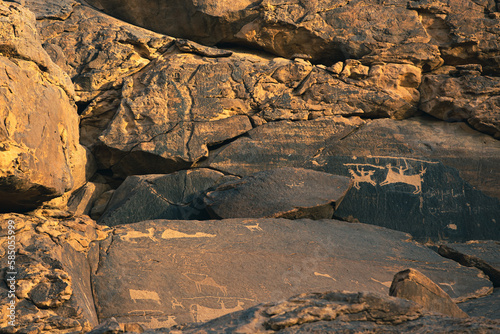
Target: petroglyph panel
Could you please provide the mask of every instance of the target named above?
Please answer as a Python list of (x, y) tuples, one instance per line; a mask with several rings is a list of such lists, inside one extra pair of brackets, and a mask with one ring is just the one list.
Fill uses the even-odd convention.
[[(372, 291), (388, 294), (388, 288), (383, 282), (391, 282), (394, 273), (413, 266), (440, 285), (457, 300), (488, 293), (492, 284), (480, 275), (477, 269), (459, 267), (453, 261), (444, 259), (433, 251), (408, 240), (409, 235), (371, 225), (346, 223), (334, 220), (232, 219), (212, 221), (176, 221), (158, 220), (126, 225), (116, 229), (116, 233), (101, 243), (99, 265), (92, 277), (98, 315), (101, 320), (114, 317), (120, 322), (139, 322), (149, 329), (193, 322), (205, 321), (264, 302), (284, 299), (299, 293), (337, 290)], [(162, 233), (169, 238), (161, 238)]]
[(377, 155), (355, 156), (336, 156), (332, 155), (318, 158), (323, 168), (329, 172), (352, 177), (353, 186), (339, 205), (334, 216), (351, 221), (374, 224), (410, 233), (416, 239), (422, 241), (432, 240), (437, 241), (443, 240), (464, 241), (474, 239), (500, 239), (500, 231), (495, 220), (500, 214), (500, 200), (485, 195), (471, 186), (462, 179), (458, 171), (437, 161), (419, 158)]

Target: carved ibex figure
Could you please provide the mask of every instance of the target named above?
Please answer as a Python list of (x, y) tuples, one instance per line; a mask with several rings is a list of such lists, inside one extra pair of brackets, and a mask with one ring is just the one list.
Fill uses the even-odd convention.
[(423, 180), (422, 176), (425, 174), (426, 170), (423, 166), (419, 174), (409, 175), (405, 175), (404, 173), (407, 169), (400, 167), (398, 171), (394, 173), (392, 165), (388, 163), (387, 168), (387, 175), (385, 180), (380, 183), (381, 187), (382, 186), (395, 183), (403, 183), (414, 186), (415, 190), (412, 194), (417, 194), (421, 192), (421, 187)]
[(359, 170), (359, 167), (358, 170), (358, 174), (352, 170), (350, 168), (349, 171), (352, 177), (353, 182), (354, 182), (353, 186), (357, 189), (358, 189), (359, 191), (360, 187), (359, 183), (365, 182), (369, 183), (374, 186), (376, 185), (376, 182), (371, 178), (374, 174), (375, 171), (371, 170), (367, 172), (366, 173), (363, 169)]

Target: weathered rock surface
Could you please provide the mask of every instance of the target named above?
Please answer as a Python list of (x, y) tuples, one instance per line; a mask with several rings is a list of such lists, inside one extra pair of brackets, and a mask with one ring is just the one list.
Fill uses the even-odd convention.
[(298, 121), (294, 122), (285, 120), (276, 122), (270, 122), (249, 131), (245, 136), (241, 137), (229, 144), (211, 151), (208, 159), (194, 166), (209, 167), (231, 174), (242, 176), (248, 176), (266, 169), (287, 167), (306, 168), (315, 169), (311, 162), (312, 158), (327, 147), (328, 143), (334, 143), (361, 128), (367, 122), (357, 117), (346, 118), (341, 117), (325, 118), (308, 121)]
[(13, 211), (24, 211), (36, 208), (43, 202), (62, 195), (66, 192), (81, 186), (93, 171), (86, 168), (88, 156), (85, 150), (79, 143), (78, 118), (73, 100), (74, 90), (69, 77), (57, 66), (51, 60), (42, 47), (35, 25), (35, 16), (18, 4), (2, 2), (0, 6), (1, 17), (0, 28), (0, 117), (0, 212)]
[[(420, 70), (413, 65), (403, 64), (379, 64), (368, 67), (354, 61), (341, 62), (333, 69), (313, 66), (302, 60), (289, 61), (278, 57), (272, 60), (235, 53), (231, 57), (219, 58), (203, 57), (172, 50), (146, 69), (128, 79), (122, 89), (120, 104), (113, 119), (95, 143), (97, 158), (104, 168), (110, 168), (119, 176), (142, 173), (167, 173), (188, 167), (209, 155), (208, 147), (236, 138), (266, 121), (291, 120), (305, 120), (336, 115), (376, 117), (405, 118), (415, 113), (419, 98)], [(97, 113), (94, 121), (98, 123), (101, 116)]]
[(231, 176), (226, 176), (219, 172), (208, 169), (194, 169), (166, 175), (153, 175), (131, 176), (126, 179), (114, 193), (108, 205), (107, 209), (99, 220), (100, 224), (111, 226), (134, 223), (154, 219), (177, 219), (181, 220), (198, 219), (208, 219), (209, 217), (203, 202), (203, 196), (205, 192), (219, 184), (228, 182), (238, 178)]
[[(304, 54), (317, 62), (327, 63), (348, 58), (361, 58), (368, 55), (391, 55), (391, 60), (410, 62), (419, 58), (423, 45), (427, 44), (437, 51), (423, 51), (426, 56), (433, 55), (424, 65), (425, 70), (442, 64), (441, 56), (447, 64), (481, 63), (489, 72), (498, 73), (499, 39), (497, 5), (492, 1), (477, 2), (462, 0), (450, 2), (430, 1), (392, 1), (383, 3), (376, 1), (292, 1), (284, 2), (272, 0), (260, 1), (248, 0), (222, 4), (207, 0), (201, 1), (174, 1), (164, 2), (129, 0), (125, 1), (109, 0), (90, 0), (89, 2), (110, 13), (138, 25), (174, 36), (188, 38), (209, 45), (226, 42), (257, 46), (278, 55), (289, 58), (296, 54)], [(394, 49), (411, 49), (412, 52), (394, 52)]]
[(426, 74), (420, 87), (421, 97), (420, 108), (433, 116), (446, 121), (466, 121), (473, 127), (482, 132), (490, 134), (495, 138), (500, 139), (500, 114), (499, 110), (500, 102), (500, 78), (481, 75), (481, 66), (472, 64), (467, 66), (457, 66), (457, 69), (453, 69), (447, 74)]
[(401, 298), (413, 301), (420, 305), (425, 309), (431, 312), (435, 312), (452, 317), (461, 318), (465, 318), (469, 316), (464, 312), (451, 300), (450, 296), (443, 291), (438, 285), (417, 270), (413, 269), (407, 269), (396, 274), (392, 282), (389, 293), (390, 296)]
[[(372, 50), (385, 49), (402, 44), (427, 43), (430, 39), (416, 11), (407, 9), (404, 1), (393, 1), (390, 6), (373, 1), (367, 2), (356, 1), (332, 3), (328, 1), (315, 1), (311, 2), (293, 1), (284, 3), (276, 1), (239, 1), (229, 4), (222, 4), (209, 1), (178, 1), (165, 3), (147, 2), (147, 6), (140, 2), (133, 0), (122, 2), (110, 0), (92, 0), (88, 2), (110, 13), (138, 25), (173, 36), (187, 38), (206, 44), (213, 45), (219, 43), (238, 43), (249, 44), (269, 51), (275, 54), (289, 58), (297, 54), (303, 54), (315, 61), (326, 62), (333, 62), (347, 58), (359, 58), (370, 53)], [(440, 63), (435, 58), (432, 63)]]
[(492, 282), (495, 287), (500, 287), (500, 268), (499, 264), (500, 248), (498, 242), (489, 242), (491, 245), (487, 257), (494, 258), (496, 268), (481, 258), (476, 256), (467, 254), (468, 253), (476, 251), (479, 249), (482, 254), (486, 250), (479, 247), (467, 247), (468, 244), (462, 245), (462, 249), (466, 251), (460, 251), (447, 245), (443, 245), (439, 246), (438, 253), (442, 256), (453, 260), (467, 267), (476, 267), (485, 273)]
[[(368, 121), (355, 131), (348, 131), (338, 134), (322, 131), (327, 127), (324, 120), (301, 122), (279, 122), (266, 124), (250, 131), (248, 135), (213, 151), (208, 160), (199, 164), (237, 175), (246, 176), (261, 170), (286, 166), (304, 167), (340, 175), (351, 176), (354, 183), (353, 187), (344, 198), (336, 213), (338, 217), (376, 224), (410, 233), (420, 240), (448, 240), (500, 239), (498, 224), (500, 214), (499, 171), (496, 167), (500, 162), (500, 142), (488, 136), (477, 133), (463, 124), (441, 122), (424, 118), (414, 118), (402, 122), (388, 119)], [(497, 198), (487, 197), (479, 189)]]
[(387, 294), (394, 274), (409, 267), (419, 270), (439, 285), (456, 301), (488, 294), (492, 289), (491, 282), (477, 269), (463, 267), (410, 240), (406, 234), (370, 225), (348, 223), (331, 220), (234, 219), (214, 221), (179, 221), (157, 220), (115, 227), (113, 234), (100, 243), (100, 259), (92, 274), (95, 300), (99, 319), (103, 320), (113, 317), (120, 323), (135, 322), (147, 328), (169, 327), (176, 324), (206, 321), (230, 312), (241, 310), (262, 302), (287, 298), (299, 292), (327, 291), (333, 289), (381, 292)]
[(212, 191), (208, 192), (204, 200), (208, 210), (214, 218), (279, 218), (296, 219), (300, 218), (321, 219), (331, 219), (335, 208), (349, 189), (351, 185), (350, 178), (299, 168), (281, 168), (264, 171), (235, 181), (222, 184)]
[(471, 316), (478, 317), (485, 317), (491, 319), (496, 319), (500, 320), (500, 315), (498, 311), (500, 308), (500, 289), (496, 288), (493, 293), (487, 296), (480, 298), (469, 300), (459, 304), (458, 305), (461, 309)]
[(303, 294), (295, 296), (280, 302), (261, 304), (246, 310), (233, 313), (203, 324), (194, 324), (182, 327), (182, 332), (177, 329), (164, 329), (156, 331), (146, 331), (143, 333), (236, 333), (375, 333), (497, 333), (500, 329), (500, 322), (481, 318), (471, 318), (465, 319), (448, 317), (431, 314), (423, 310), (421, 306), (412, 302), (397, 298), (366, 292), (358, 293), (334, 291), (336, 292)]
[[(38, 215), (28, 216), (17, 214), (4, 214), (0, 216), (1, 235), (0, 272), (2, 279), (0, 283), (1, 312), (0, 331), (7, 333), (27, 332), (49, 333), (87, 332), (99, 323), (93, 302), (90, 278), (90, 268), (87, 256), (92, 241), (105, 238), (107, 234), (104, 229), (88, 218), (54, 217), (48, 213), (39, 210)], [(15, 291), (16, 312), (15, 328), (8, 324), (8, 306), (10, 302), (9, 291)], [(8, 235), (15, 236), (16, 256), (11, 268), (8, 262), (7, 245)], [(14, 222), (15, 234), (9, 234), (9, 221)], [(8, 283), (10, 278), (14, 278), (15, 286), (13, 290)]]

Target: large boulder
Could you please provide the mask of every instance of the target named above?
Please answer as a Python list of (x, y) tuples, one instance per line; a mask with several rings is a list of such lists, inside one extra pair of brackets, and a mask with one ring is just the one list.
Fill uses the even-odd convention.
[(0, 80), (2, 84), (0, 94), (0, 211), (23, 211), (33, 209), (43, 202), (59, 196), (84, 184), (92, 170), (86, 168), (88, 157), (86, 151), (79, 143), (78, 117), (74, 103), (74, 89), (70, 79), (50, 58), (42, 47), (36, 28), (35, 15), (18, 4), (2, 2), (0, 6), (1, 17), (0, 24)]
[(169, 327), (176, 324), (205, 321), (264, 302), (286, 298), (301, 292), (328, 291), (334, 289), (388, 293), (394, 274), (409, 267), (417, 269), (434, 281), (457, 302), (485, 295), (492, 291), (492, 283), (475, 268), (465, 268), (410, 240), (410, 235), (370, 225), (349, 223), (332, 220), (231, 219), (214, 221), (189, 221), (157, 220), (117, 226), (112, 235), (100, 243), (99, 263), (93, 270), (92, 279), (98, 316), (101, 321), (114, 317), (119, 323), (138, 323), (147, 328)]
[(261, 172), (239, 180), (222, 184), (206, 194), (205, 201), (208, 211), (216, 218), (282, 218), (295, 219), (299, 218), (322, 219), (332, 219), (335, 208), (351, 186), (350, 178), (316, 171), (297, 168), (280, 168)]

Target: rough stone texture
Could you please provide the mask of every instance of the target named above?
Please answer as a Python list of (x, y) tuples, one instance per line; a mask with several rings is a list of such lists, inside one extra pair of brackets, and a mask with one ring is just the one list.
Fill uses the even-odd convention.
[(248, 132), (246, 136), (241, 137), (229, 144), (211, 151), (208, 159), (195, 165), (197, 166), (214, 168), (224, 172), (241, 176), (248, 176), (266, 169), (287, 167), (306, 168), (314, 168), (310, 160), (324, 149), (328, 144), (345, 137), (361, 128), (366, 122), (356, 116), (351, 118), (335, 117), (331, 118), (317, 119), (310, 121), (285, 121), (271, 122), (258, 127)]
[[(494, 267), (482, 259), (476, 256), (465, 254), (453, 248), (446, 245), (440, 245), (438, 251), (438, 253), (442, 256), (453, 260), (465, 266), (470, 267), (475, 267), (479, 269), (485, 273), (493, 283), (494, 287), (500, 287), (500, 269)], [(489, 256), (499, 255), (498, 248), (498, 242), (496, 251), (490, 252), (493, 253)]]
[(410, 240), (407, 234), (370, 225), (346, 223), (333, 220), (234, 219), (214, 221), (179, 221), (157, 220), (115, 227), (113, 234), (100, 243), (100, 260), (92, 275), (95, 300), (99, 319), (104, 320), (113, 317), (120, 323), (136, 322), (147, 328), (169, 327), (176, 324), (205, 321), (267, 301), (287, 298), (299, 292), (328, 291), (332, 289), (381, 292), (387, 294), (394, 274), (408, 267), (417, 269), (436, 282), (456, 301), (487, 295), (492, 289), (491, 283), (477, 269), (463, 267)]
[[(324, 131), (328, 127), (326, 119), (303, 122), (281, 122), (269, 123), (250, 131), (248, 135), (213, 151), (208, 160), (199, 164), (237, 175), (244, 176), (266, 169), (287, 166), (310, 168), (339, 175), (351, 176), (354, 184), (335, 213), (340, 217), (383, 226), (408, 232), (420, 240), (444, 240), (500, 239), (498, 224), (500, 213), (499, 172), (500, 142), (486, 135), (480, 134), (463, 124), (442, 122), (425, 118), (415, 118), (402, 121), (383, 119), (361, 123), (357, 128), (347, 127), (344, 132)], [(479, 190), (498, 198), (485, 196)]]
[(469, 300), (465, 302), (458, 304), (461, 309), (471, 316), (478, 317), (485, 317), (491, 319), (495, 319), (500, 320), (500, 314), (498, 311), (500, 308), (500, 289), (496, 288), (493, 293), (487, 296), (480, 298)]
[(420, 108), (425, 112), (433, 116), (446, 121), (466, 121), (473, 127), (482, 132), (490, 134), (495, 138), (500, 139), (500, 78), (481, 75), (481, 65), (458, 66), (457, 69), (450, 70), (449, 74), (433, 74), (425, 75), (420, 87), (421, 97)]
[(263, 304), (219, 318), (203, 324), (193, 324), (181, 327), (181, 332), (177, 328), (154, 331), (145, 331), (144, 334), (161, 333), (265, 333), (279, 333), (283, 334), (302, 333), (431, 333), (497, 333), (500, 329), (500, 322), (481, 318), (472, 318), (464, 319), (441, 316), (427, 313), (417, 304), (402, 299), (364, 292), (359, 293), (335, 291), (324, 293), (301, 294), (280, 302)]
[(396, 274), (392, 282), (389, 293), (390, 296), (397, 297), (413, 301), (420, 305), (426, 310), (443, 314), (451, 317), (464, 318), (469, 316), (464, 312), (451, 300), (450, 296), (443, 291), (438, 285), (417, 270), (413, 269), (407, 269)]
[[(107, 234), (104, 229), (88, 218), (73, 218), (63, 213), (40, 210), (31, 216), (16, 214), (1, 214), (0, 219), (1, 250), (0, 259), (0, 274), (2, 278), (0, 284), (1, 312), (0, 331), (8, 333), (20, 332), (27, 333), (52, 333), (87, 332), (98, 323), (92, 296), (90, 277), (90, 268), (87, 256), (92, 241), (106, 238)], [(9, 301), (7, 279), (15, 275), (16, 327), (8, 326), (7, 309)], [(7, 247), (8, 224), (11, 219), (15, 224), (16, 256), (14, 267), (14, 275), (8, 273), (12, 271), (8, 264)]]
[(120, 92), (124, 78), (143, 69), (154, 59), (160, 56), (174, 42), (173, 38), (159, 34), (125, 23), (72, 0), (55, 0), (50, 2), (44, 1), (30, 1), (26, 4), (38, 17), (37, 26), (45, 49), (55, 63), (61, 67), (72, 79), (75, 85), (76, 94), (75, 98), (81, 118), (81, 143), (90, 148), (97, 138), (112, 118), (119, 104)]
[(280, 168), (264, 171), (244, 178), (240, 180), (222, 184), (212, 191), (208, 192), (204, 200), (211, 215), (215, 218), (282, 218), (295, 219), (299, 218), (322, 219), (332, 219), (335, 207), (342, 199), (351, 186), (350, 178), (336, 175), (298, 168)]
[(85, 149), (79, 144), (78, 117), (72, 100), (74, 93), (73, 86), (68, 76), (52, 62), (40, 43), (35, 25), (35, 16), (18, 4), (1, 2), (0, 7), (1, 16), (0, 25), (0, 81), (2, 85), (0, 89), (0, 173), (0, 211), (24, 211), (35, 208), (44, 202), (81, 186), (92, 171), (87, 169), (87, 155)]
[[(148, 1), (147, 5), (138, 1), (91, 0), (90, 3), (130, 22), (173, 36), (187, 38), (206, 44), (212, 45), (225, 42), (249, 44), (284, 57), (290, 58), (297, 54), (303, 54), (315, 61), (327, 63), (348, 58), (358, 58), (370, 54), (372, 50), (384, 50), (398, 45), (427, 43), (431, 40), (416, 11), (407, 9), (406, 1), (392, 1), (388, 4), (372, 1), (342, 1), (338, 2), (324, 1), (295, 1), (283, 2), (271, 0), (261, 1), (249, 0), (232, 2), (231, 5), (210, 1), (174, 1), (162, 3)], [(432, 59), (431, 64), (440, 63), (437, 59)]]
[[(375, 64), (369, 67), (352, 60), (338, 63), (335, 68), (318, 67), (300, 59), (292, 61), (280, 58), (270, 60), (235, 52), (231, 57), (220, 58), (202, 57), (172, 49), (146, 69), (126, 80), (122, 90), (120, 105), (114, 117), (95, 144), (97, 157), (103, 168), (111, 168), (117, 176), (148, 173), (166, 173), (186, 168), (208, 156), (208, 147), (230, 140), (251, 130), (253, 125), (260, 125), (266, 121), (293, 120), (305, 120), (336, 115), (376, 117), (405, 118), (414, 114), (419, 98), (420, 71), (416, 66), (405, 64)], [(96, 113), (94, 121), (99, 124), (100, 113)]]
[(126, 179), (114, 193), (105, 212), (99, 220), (100, 224), (111, 226), (134, 223), (154, 219), (178, 219), (182, 220), (197, 219), (205, 219), (209, 218), (202, 199), (204, 192), (222, 183), (237, 179), (236, 177), (226, 176), (222, 173), (207, 169), (194, 169), (166, 175), (153, 175), (131, 176)]

